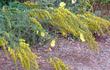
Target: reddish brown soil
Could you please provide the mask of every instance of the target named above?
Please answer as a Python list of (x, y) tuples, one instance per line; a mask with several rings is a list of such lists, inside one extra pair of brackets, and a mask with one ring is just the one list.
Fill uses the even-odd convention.
[[(34, 52), (39, 56), (38, 61), (41, 70), (54, 70), (49, 64), (46, 60), (49, 56), (52, 56), (60, 58), (64, 61), (64, 63), (68, 65), (69, 68), (70, 66), (70, 70), (110, 70), (110, 37), (106, 36), (107, 37), (103, 40), (104, 39), (100, 39), (100, 42), (98, 42), (100, 46), (100, 52), (98, 53), (96, 53), (92, 51), (89, 49), (88, 48), (86, 44), (84, 43), (74, 41), (70, 41), (63, 38), (60, 38), (57, 43), (55, 47), (53, 48), (51, 52), (48, 52), (44, 51), (48, 48), (48, 44), (44, 46), (37, 49), (33, 48), (33, 52)], [(15, 66), (10, 58), (5, 56), (2, 50), (0, 50), (0, 70), (15, 70)], [(18, 69), (19, 70), (23, 70), (19, 64)]]

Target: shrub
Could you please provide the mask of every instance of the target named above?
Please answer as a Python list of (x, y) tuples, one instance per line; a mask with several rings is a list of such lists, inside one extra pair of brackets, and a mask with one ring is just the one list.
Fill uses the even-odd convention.
[[(8, 50), (15, 62), (16, 62), (17, 59), (19, 59), (23, 67), (27, 70), (32, 70), (29, 68), (34, 67), (36, 67), (35, 63), (36, 65), (35, 59), (36, 61), (36, 56), (30, 49), (28, 44), (26, 43), (33, 44), (37, 41), (38, 41), (38, 38), (43, 38), (46, 34), (46, 32), (38, 21), (28, 16), (27, 12), (26, 11), (22, 11), (15, 8), (10, 8), (6, 6), (5, 6), (1, 9), (0, 10), (0, 23), (1, 21), (0, 26), (0, 47), (1, 45), (4, 50), (8, 49)], [(20, 40), (22, 39), (23, 41)], [(27, 41), (24, 41), (25, 40)]]
[[(61, 7), (53, 9), (43, 9), (39, 10), (39, 9), (34, 10), (29, 13), (30, 15), (31, 16), (36, 17), (34, 16), (38, 17), (36, 18), (37, 20), (42, 22), (42, 24), (47, 25), (49, 27), (51, 24), (55, 29), (53, 30), (57, 30), (54, 32), (59, 32), (63, 34), (64, 35), (71, 34), (76, 37), (80, 39), (81, 41), (86, 42), (89, 44), (90, 48), (95, 50), (98, 49), (97, 45), (98, 47), (96, 40), (95, 42), (95, 37), (93, 35), (94, 32), (96, 32), (101, 35), (105, 34), (103, 33), (105, 32), (109, 32), (109, 30), (110, 22), (94, 15), (92, 13), (76, 14), (75, 14), (71, 12), (67, 9), (65, 9), (62, 5)], [(46, 22), (47, 24), (44, 23)], [(94, 21), (95, 19), (95, 23)]]

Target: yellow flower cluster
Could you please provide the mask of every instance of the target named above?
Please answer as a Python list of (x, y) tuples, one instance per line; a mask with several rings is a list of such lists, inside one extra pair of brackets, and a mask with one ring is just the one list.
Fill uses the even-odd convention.
[(24, 39), (20, 39), (19, 47), (15, 48), (17, 49), (13, 49), (9, 47), (8, 46), (8, 51), (13, 59), (14, 59), (15, 65), (16, 63), (16, 61), (19, 60), (22, 66), (27, 70), (33, 70), (33, 69), (37, 70), (38, 69), (38, 65), (36, 61), (37, 57), (31, 50), (29, 47), (29, 44), (26, 44)]

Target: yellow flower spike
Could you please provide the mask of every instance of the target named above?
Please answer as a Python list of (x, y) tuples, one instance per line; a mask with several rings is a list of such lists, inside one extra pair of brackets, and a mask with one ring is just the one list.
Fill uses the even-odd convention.
[(22, 49), (20, 49), (21, 53), (25, 56), (26, 56), (26, 51)]
[(34, 18), (30, 17), (32, 18), (30, 18), (32, 22), (36, 24), (37, 23), (39, 22)]
[(15, 51), (9, 47), (8, 46), (8, 51), (13, 59), (16, 64), (17, 57), (16, 59), (16, 56)]
[(31, 61), (28, 56), (24, 56), (23, 59), (24, 57), (24, 64), (26, 65), (24, 65), (27, 70), (30, 70), (30, 61)]
[(22, 56), (20, 52), (17, 52), (17, 56), (20, 61), (20, 62), (24, 68), (24, 64)]
[(2, 46), (2, 47), (6, 45), (8, 43), (4, 38), (0, 38), (0, 46)]
[(85, 39), (83, 34), (81, 32), (80, 34), (80, 38), (82, 42), (85, 42)]
[(27, 46), (26, 47), (24, 42), (20, 42), (20, 46), (23, 48), (26, 48)]

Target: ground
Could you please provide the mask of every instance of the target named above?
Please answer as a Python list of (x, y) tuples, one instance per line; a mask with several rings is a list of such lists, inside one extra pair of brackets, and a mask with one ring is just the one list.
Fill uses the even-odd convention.
[[(108, 36), (107, 36), (103, 39), (98, 40), (99, 46), (100, 46), (100, 50), (99, 53), (94, 52), (88, 48), (86, 43), (82, 43), (78, 41), (71, 41), (63, 38), (59, 38), (59, 39), (56, 45), (52, 50), (53, 51), (49, 52), (46, 51), (48, 44), (42, 47), (35, 49), (37, 48), (32, 48), (33, 52), (37, 54), (39, 56), (38, 60), (40, 67), (41, 70), (54, 70), (49, 63), (45, 60), (49, 57), (47, 56), (54, 56), (59, 58), (63, 60), (65, 64), (67, 64), (70, 69), (71, 70), (110, 70), (110, 37)], [(7, 55), (6, 57), (1, 49), (0, 51), (0, 70), (15, 70), (15, 66), (12, 61)], [(19, 70), (23, 70), (19, 64), (18, 69)]]

